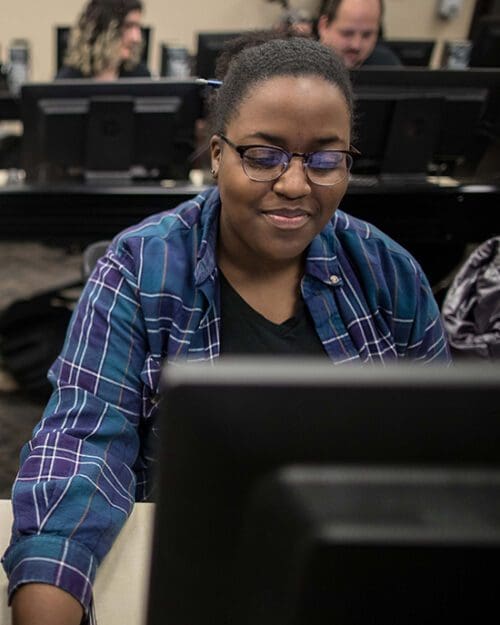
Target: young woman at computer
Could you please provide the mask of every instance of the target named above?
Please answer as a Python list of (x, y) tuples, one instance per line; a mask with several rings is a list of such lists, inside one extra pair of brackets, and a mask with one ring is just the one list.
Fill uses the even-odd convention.
[(150, 73), (145, 64), (140, 61), (143, 47), (141, 24), (143, 6), (141, 0), (90, 0), (83, 10), (77, 22), (70, 32), (68, 47), (63, 66), (55, 78), (92, 78), (104, 80), (132, 77), (149, 77)]
[(213, 361), (230, 354), (314, 355), (331, 360), (333, 376), (337, 364), (377, 365), (403, 361), (448, 364), (449, 356), (437, 306), (420, 266), (406, 251), (374, 227), (338, 209), (347, 188), (354, 149), (351, 144), (353, 101), (348, 74), (340, 60), (327, 47), (307, 38), (271, 41), (245, 49), (232, 61), (215, 103), (214, 132), (209, 143), (215, 186), (172, 211), (156, 215), (117, 236), (91, 276), (72, 319), (63, 351), (49, 372), (55, 390), (31, 442), (23, 451), (21, 468), (13, 493), (15, 520), (12, 542), (4, 558), (17, 624), (77, 624), (90, 609), (95, 572), (137, 500), (147, 498), (151, 484), (151, 457), (155, 436), (161, 365), (178, 360)]

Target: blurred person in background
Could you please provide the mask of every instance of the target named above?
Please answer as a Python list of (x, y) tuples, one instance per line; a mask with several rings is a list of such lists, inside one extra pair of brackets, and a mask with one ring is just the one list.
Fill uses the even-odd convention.
[(67, 52), (63, 66), (55, 78), (59, 79), (90, 78), (105, 80), (113, 80), (119, 78), (142, 77), (151, 77), (150, 71), (141, 60), (143, 45), (141, 25), (143, 6), (141, 0), (90, 0), (85, 7), (70, 33)]
[(383, 0), (324, 0), (320, 9), (317, 25), (317, 32), (320, 42), (332, 48), (337, 54), (341, 56), (347, 68), (352, 69), (367, 65), (401, 65), (400, 60), (389, 48), (379, 41), (382, 28), (382, 22), (384, 11)]

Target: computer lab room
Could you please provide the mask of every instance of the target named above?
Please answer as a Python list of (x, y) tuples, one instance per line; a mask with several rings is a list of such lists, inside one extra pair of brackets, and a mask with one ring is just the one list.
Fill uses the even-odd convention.
[(394, 625), (494, 623), (500, 620), (495, 573), (500, 551), (500, 0), (61, 0), (5, 2), (0, 23), (0, 617), (1, 625)]

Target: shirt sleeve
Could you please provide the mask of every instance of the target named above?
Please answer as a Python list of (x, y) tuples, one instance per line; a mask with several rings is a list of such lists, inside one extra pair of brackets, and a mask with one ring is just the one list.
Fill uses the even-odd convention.
[(438, 305), (435, 299), (430, 285), (425, 275), (419, 267), (417, 267), (416, 276), (416, 289), (415, 314), (408, 341), (406, 357), (417, 363), (432, 364), (451, 364), (451, 356)]
[(12, 541), (3, 558), (3, 564), (9, 578), (9, 597), (21, 583), (40, 582), (61, 587), (80, 601), (87, 613), (92, 600), (92, 587), (97, 567), (108, 551), (131, 511), (135, 498), (136, 476), (133, 468), (139, 454), (140, 442), (138, 431), (141, 415), (150, 408), (143, 369), (147, 356), (147, 339), (138, 288), (133, 271), (109, 251), (107, 257), (99, 262), (84, 290), (72, 318), (63, 350), (49, 373), (54, 389), (41, 421), (35, 429), (32, 440), (22, 449), (20, 470), (14, 485), (12, 498), (14, 515)]

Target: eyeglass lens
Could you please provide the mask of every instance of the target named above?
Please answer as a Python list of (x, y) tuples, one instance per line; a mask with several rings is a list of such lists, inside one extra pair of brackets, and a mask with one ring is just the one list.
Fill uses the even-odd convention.
[[(339, 151), (326, 150), (311, 153), (305, 163), (307, 175), (310, 181), (317, 184), (332, 185), (342, 181), (347, 175), (352, 164), (352, 158), (349, 154)], [(289, 158), (285, 152), (271, 147), (260, 146), (246, 149), (242, 156), (244, 170), (251, 179), (258, 181), (269, 181), (277, 178), (288, 168)]]

